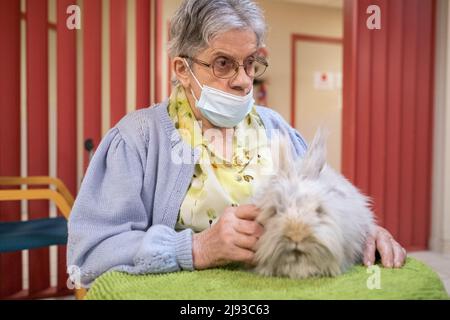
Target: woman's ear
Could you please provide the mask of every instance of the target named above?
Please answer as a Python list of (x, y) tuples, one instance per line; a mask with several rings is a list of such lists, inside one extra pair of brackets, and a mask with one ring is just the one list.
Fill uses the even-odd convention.
[(188, 67), (186, 65), (185, 59), (179, 57), (175, 57), (172, 61), (172, 67), (174, 71), (175, 75), (177, 79), (182, 85), (182, 86), (186, 88), (190, 86), (190, 76)]

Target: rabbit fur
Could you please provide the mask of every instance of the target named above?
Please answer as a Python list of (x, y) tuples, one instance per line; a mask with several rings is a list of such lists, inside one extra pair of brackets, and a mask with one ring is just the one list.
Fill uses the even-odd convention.
[(282, 136), (271, 141), (279, 145), (278, 159), (273, 162), (278, 164), (274, 174), (261, 184), (251, 201), (261, 210), (257, 220), (264, 227), (265, 231), (256, 244), (255, 260), (256, 264), (254, 271), (264, 276), (280, 276), (294, 278), (304, 278), (318, 276), (335, 276), (344, 272), (353, 265), (361, 262), (367, 236), (375, 226), (374, 216), (370, 208), (369, 198), (364, 195), (344, 177), (326, 164), (326, 138), (323, 130), (319, 129), (305, 155), (296, 159), (292, 155), (289, 138)]

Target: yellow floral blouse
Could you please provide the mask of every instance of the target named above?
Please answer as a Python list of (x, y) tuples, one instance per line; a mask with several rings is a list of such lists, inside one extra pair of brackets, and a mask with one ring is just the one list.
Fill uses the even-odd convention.
[[(223, 139), (216, 137), (223, 137), (223, 132), (217, 129), (206, 130), (203, 134), (199, 123), (196, 119), (185, 94), (184, 88), (179, 85), (174, 90), (169, 101), (168, 112), (183, 140), (193, 148), (200, 148), (201, 156), (195, 167), (194, 175), (184, 200), (180, 209), (176, 227), (177, 230), (188, 228), (198, 232), (210, 227), (220, 216), (226, 207), (242, 205), (251, 197), (256, 185), (260, 183), (272, 173), (272, 159), (264, 126), (255, 108), (233, 129), (227, 129), (226, 139), (231, 139), (232, 152), (224, 153), (226, 147), (222, 145)], [(228, 158), (226, 154), (232, 154)]]

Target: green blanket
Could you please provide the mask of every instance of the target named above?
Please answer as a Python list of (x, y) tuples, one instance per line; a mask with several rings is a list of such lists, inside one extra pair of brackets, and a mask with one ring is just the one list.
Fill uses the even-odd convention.
[(164, 274), (152, 274), (136, 276), (117, 272), (110, 272), (103, 275), (96, 280), (87, 295), (85, 299), (189, 299), (193, 300), (238, 299), (246, 300), (251, 299), (350, 299), (445, 299), (449, 298), (441, 281), (436, 273), (424, 264), (412, 258), (408, 258), (404, 267), (400, 269), (391, 269), (379, 268), (377, 274), (376, 269), (367, 269), (362, 266), (355, 266), (349, 272), (334, 278), (313, 278), (301, 280), (260, 276), (246, 271), (239, 270), (236, 266), (192, 272), (186, 271)]

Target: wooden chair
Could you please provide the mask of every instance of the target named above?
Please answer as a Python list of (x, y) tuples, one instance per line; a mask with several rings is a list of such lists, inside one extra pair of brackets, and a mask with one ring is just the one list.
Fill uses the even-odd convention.
[[(17, 189), (0, 189), (0, 201), (42, 200), (48, 200), (54, 202), (64, 217), (39, 219), (26, 221), (4, 222), (0, 222), (0, 252), (9, 252), (63, 244), (67, 244), (67, 220), (74, 202), (74, 198), (62, 181), (56, 178), (41, 176), (43, 177), (0, 177), (0, 186), (41, 185), (54, 186), (56, 191), (49, 188), (29, 189), (25, 190)], [(85, 289), (75, 289), (75, 298), (82, 299), (86, 293)]]

